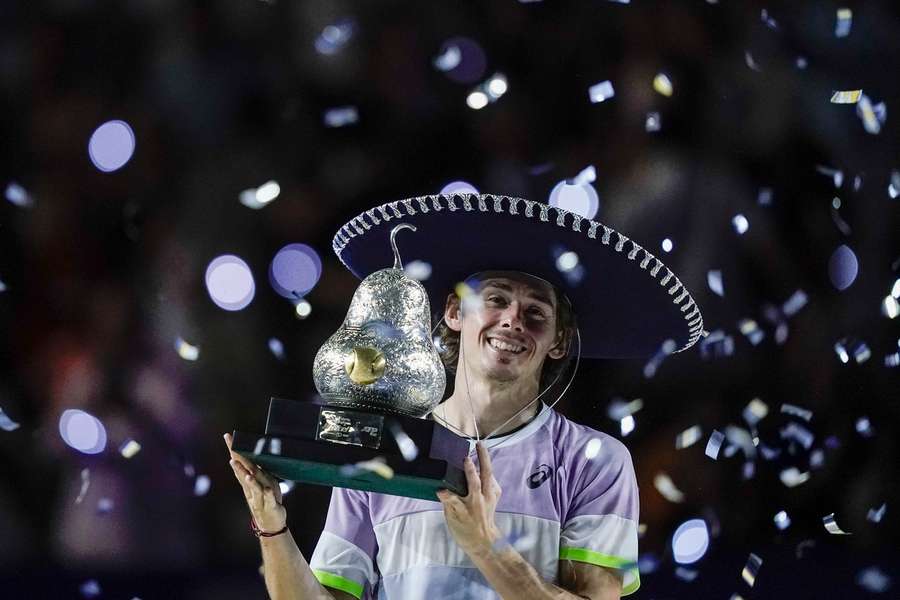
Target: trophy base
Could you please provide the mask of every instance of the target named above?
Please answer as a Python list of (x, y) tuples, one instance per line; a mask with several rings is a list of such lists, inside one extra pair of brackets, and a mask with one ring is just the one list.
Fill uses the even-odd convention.
[(398, 415), (376, 413), (372, 411), (271, 398), (265, 435), (234, 431), (232, 450), (284, 480), (369, 491), (420, 499), (437, 501), (436, 490), (447, 489), (461, 495), (468, 494), (462, 463), (469, 450), (469, 442), (433, 421)]

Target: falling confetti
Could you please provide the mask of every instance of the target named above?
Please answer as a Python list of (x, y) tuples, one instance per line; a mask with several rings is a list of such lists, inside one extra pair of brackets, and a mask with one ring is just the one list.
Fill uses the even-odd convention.
[(648, 112), (645, 118), (645, 131), (650, 132), (655, 132), (660, 131), (661, 127), (661, 120), (660, 113), (656, 112)]
[(249, 208), (256, 210), (263, 208), (276, 199), (280, 194), (281, 189), (279, 184), (275, 181), (268, 181), (257, 188), (253, 188), (242, 191), (239, 195), (239, 199), (240, 203)]
[(404, 459), (409, 462), (414, 460), (418, 456), (419, 450), (415, 443), (406, 432), (401, 429), (398, 425), (393, 425), (390, 430)]
[(768, 206), (772, 205), (774, 194), (772, 188), (764, 187), (759, 189), (758, 193), (757, 200), (758, 205), (763, 206)]
[(479, 194), (478, 190), (471, 184), (465, 181), (457, 180), (458, 181), (453, 181), (447, 184), (438, 192), (443, 195), (458, 194)]
[(326, 110), (323, 116), (323, 121), (327, 128), (338, 128), (343, 127), (357, 123), (359, 119), (358, 109), (354, 106), (344, 106), (342, 107), (337, 107)]
[(675, 570), (675, 576), (680, 579), (686, 582), (691, 582), (695, 580), (699, 574), (699, 571), (682, 567), (677, 567)]
[(630, 434), (635, 428), (635, 418), (631, 415), (629, 415), (620, 420), (620, 434), (624, 437)]
[(703, 557), (709, 547), (709, 532), (705, 521), (701, 519), (691, 519), (681, 524), (674, 532), (671, 543), (675, 562), (682, 565), (695, 563)]
[(895, 199), (900, 195), (900, 170), (892, 170), (891, 175), (890, 182), (888, 187), (888, 191), (890, 198)]
[(182, 359), (189, 361), (196, 361), (199, 357), (200, 352), (198, 347), (192, 345), (184, 340), (180, 337), (177, 337), (175, 343), (175, 347), (177, 352)]
[(433, 59), (432, 63), (437, 70), (444, 72), (450, 71), (455, 68), (460, 64), (462, 54), (459, 47), (453, 43), (445, 47), (440, 55), (439, 55)]
[(873, 566), (860, 571), (856, 579), (856, 583), (871, 593), (885, 593), (890, 587), (892, 582), (890, 577), (879, 568)]
[(844, 174), (842, 170), (836, 169), (821, 165), (816, 165), (816, 171), (821, 174), (831, 177), (835, 188), (840, 188), (842, 185), (844, 177)]
[(119, 449), (120, 454), (125, 458), (129, 459), (135, 456), (141, 449), (141, 445), (136, 441), (132, 439), (129, 439), (121, 445)]
[(744, 409), (742, 413), (743, 418), (747, 424), (753, 427), (768, 414), (769, 410), (768, 405), (759, 398), (753, 398)]
[(351, 39), (355, 31), (355, 25), (353, 21), (349, 20), (343, 20), (336, 23), (327, 25), (322, 31), (315, 41), (314, 46), (317, 52), (324, 55), (333, 55), (343, 48)]
[(322, 261), (317, 251), (309, 245), (301, 243), (292, 243), (284, 246), (278, 250), (270, 263), (268, 273), (270, 285), (280, 296), (292, 300), (297, 300), (308, 294), (317, 284), (322, 274)]
[(298, 318), (304, 319), (310, 315), (312, 308), (310, 303), (306, 299), (301, 299), (296, 303), (295, 308), (295, 313)]
[(706, 446), (705, 453), (706, 455), (714, 460), (717, 460), (720, 450), (725, 439), (725, 435), (717, 430), (713, 430)]
[(98, 597), (101, 593), (101, 588), (99, 584), (96, 580), (88, 580), (80, 585), (79, 590), (83, 598), (93, 598)]
[(779, 475), (780, 479), (785, 486), (789, 488), (796, 487), (808, 481), (810, 477), (809, 472), (801, 472), (797, 467), (789, 467), (789, 468), (782, 470)]
[(866, 94), (862, 94), (856, 106), (856, 112), (861, 121), (866, 132), (875, 135), (879, 134), (886, 119), (886, 106), (883, 102), (873, 105), (870, 98)]
[(662, 250), (667, 253), (671, 252), (673, 250), (674, 244), (670, 238), (666, 238), (662, 241), (661, 246)]
[(825, 529), (831, 534), (834, 535), (853, 535), (844, 531), (836, 524), (834, 516), (834, 512), (822, 518)]
[(754, 553), (750, 553), (747, 562), (742, 571), (742, 579), (751, 587), (753, 587), (760, 568), (764, 560)]
[(733, 355), (734, 351), (734, 341), (732, 336), (728, 335), (722, 330), (714, 330), (705, 338), (699, 341), (701, 356), (704, 360)]
[(384, 462), (384, 459), (380, 458), (359, 462), (352, 465), (346, 465), (341, 468), (341, 473), (347, 476), (355, 476), (364, 473), (372, 473), (384, 479), (391, 479), (395, 476), (392, 468)]
[(749, 340), (752, 345), (756, 346), (764, 339), (765, 334), (756, 321), (752, 319), (746, 318), (738, 322), (738, 327), (741, 333)]
[(849, 225), (840, 214), (839, 210), (841, 203), (839, 198), (834, 198), (831, 208), (831, 217), (835, 225), (842, 234), (849, 237), (851, 235), (852, 231)]
[(847, 37), (850, 32), (852, 24), (852, 10), (848, 8), (839, 8), (836, 15), (835, 34), (837, 38)]
[(590, 181), (584, 181), (578, 184), (574, 180), (563, 180), (557, 183), (549, 194), (548, 205), (563, 209), (589, 219), (595, 218), (599, 209), (599, 196)]
[(668, 475), (664, 473), (658, 473), (654, 478), (654, 486), (662, 496), (671, 502), (676, 503), (683, 503), (685, 498), (684, 493), (677, 488), (674, 483)]
[(662, 345), (655, 355), (645, 364), (643, 371), (644, 378), (653, 378), (658, 369), (666, 357), (672, 354), (675, 350), (677, 346), (676, 342), (668, 338)]
[(724, 297), (724, 287), (721, 270), (710, 270), (707, 274), (707, 282), (710, 290), (720, 297)]
[(198, 497), (205, 496), (208, 492), (211, 486), (210, 478), (206, 475), (201, 474), (196, 477), (194, 484), (194, 495)]
[(88, 491), (90, 486), (90, 472), (88, 468), (82, 469), (80, 474), (81, 482), (80, 490), (78, 495), (75, 501), (76, 504), (80, 504), (82, 502)]
[(654, 77), (653, 84), (653, 89), (658, 93), (666, 97), (671, 97), (673, 93), (673, 86), (671, 81), (667, 75), (663, 73), (659, 73)]
[(874, 433), (871, 423), (868, 417), (864, 416), (857, 419), (855, 425), (855, 429), (861, 436), (866, 437), (872, 437)]
[(98, 515), (104, 515), (110, 513), (114, 507), (114, 503), (112, 499), (105, 497), (99, 499), (97, 504), (96, 511)]
[(13, 431), (19, 428), (20, 424), (14, 421), (0, 408), (0, 429), (9, 432)]
[(283, 343), (277, 338), (273, 337), (268, 340), (267, 344), (270, 351), (278, 360), (283, 360), (285, 356), (284, 347)]
[(874, 508), (868, 510), (867, 516), (867, 520), (874, 523), (880, 523), (886, 511), (886, 503), (884, 503), (876, 509)]
[(810, 421), (813, 415), (812, 411), (792, 404), (781, 404), (781, 413), (798, 417), (808, 422)]
[(779, 432), (781, 439), (799, 443), (804, 449), (809, 450), (814, 442), (814, 434), (806, 428), (794, 422), (790, 422), (780, 429)]
[(606, 80), (589, 87), (589, 98), (592, 103), (601, 103), (615, 95), (612, 83), (608, 80)]
[(677, 434), (675, 445), (676, 449), (683, 449), (691, 446), (697, 442), (702, 437), (702, 429), (699, 425), (695, 425)]
[(786, 512), (782, 510), (777, 513), (774, 517), (774, 522), (777, 528), (782, 531), (788, 528), (791, 524), (791, 520), (789, 516)]
[(834, 91), (830, 101), (831, 103), (840, 104), (854, 104), (858, 102), (863, 90), (859, 90)]
[(749, 228), (749, 221), (743, 214), (739, 214), (732, 218), (732, 223), (735, 230), (739, 235), (743, 235)]
[(744, 56), (747, 67), (756, 72), (761, 72), (761, 68), (756, 62), (750, 51), (745, 51)]
[(12, 182), (7, 185), (5, 192), (5, 197), (10, 203), (23, 208), (31, 208), (34, 204), (34, 200), (26, 190), (19, 183)]

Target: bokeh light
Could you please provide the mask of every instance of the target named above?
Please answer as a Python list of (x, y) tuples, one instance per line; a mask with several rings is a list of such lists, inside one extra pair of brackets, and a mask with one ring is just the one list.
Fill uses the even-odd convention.
[(274, 290), (283, 297), (296, 300), (306, 294), (315, 287), (321, 275), (322, 265), (319, 255), (313, 248), (305, 244), (293, 243), (285, 246), (278, 251), (270, 264), (269, 271), (269, 280)]
[(858, 274), (858, 261), (854, 252), (847, 245), (840, 245), (834, 252), (829, 259), (828, 268), (829, 277), (834, 287), (841, 291), (845, 290), (851, 286), (855, 280)]
[(234, 255), (223, 255), (214, 259), (207, 268), (205, 277), (207, 289), (211, 299), (216, 305), (225, 310), (232, 311), (242, 310), (252, 302), (255, 294), (255, 282), (251, 270), (245, 261)]
[(578, 214), (589, 219), (595, 218), (599, 209), (599, 198), (597, 192), (590, 183), (572, 184), (567, 180), (561, 181), (551, 190), (548, 203), (552, 206)]
[(674, 245), (671, 239), (667, 238), (662, 241), (662, 242), (661, 246), (663, 251), (668, 253), (672, 251)]
[(478, 190), (471, 184), (465, 181), (460, 180), (458, 181), (454, 181), (447, 184), (441, 189), (440, 194), (447, 195), (456, 193), (479, 194)]
[(427, 262), (419, 260), (414, 260), (404, 265), (404, 272), (411, 278), (420, 281), (424, 281), (430, 278), (432, 271), (432, 266)]
[(701, 559), (707, 551), (709, 544), (709, 533), (705, 521), (701, 519), (691, 519), (681, 524), (674, 533), (672, 539), (673, 558), (678, 564), (692, 564)]
[(487, 94), (479, 90), (477, 90), (470, 93), (467, 97), (467, 105), (474, 110), (479, 110), (487, 106), (489, 100)]
[(59, 433), (65, 443), (74, 449), (85, 454), (98, 454), (105, 449), (107, 441), (107, 434), (105, 428), (99, 419), (84, 411), (77, 409), (67, 409), (61, 414), (59, 422)]
[(136, 143), (134, 134), (131, 128), (126, 122), (119, 120), (113, 120), (102, 124), (94, 131), (89, 141), (88, 147), (90, 159), (96, 168), (104, 172), (116, 171), (125, 165), (131, 158), (134, 152)]

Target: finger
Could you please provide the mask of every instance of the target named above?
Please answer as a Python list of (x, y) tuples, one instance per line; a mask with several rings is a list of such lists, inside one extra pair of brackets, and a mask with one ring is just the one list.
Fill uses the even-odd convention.
[(245, 479), (248, 474), (246, 470), (235, 460), (231, 460), (229, 463), (232, 468), (238, 482), (241, 486), (246, 499), (249, 501), (251, 496), (251, 492), (247, 485)]
[(223, 435), (225, 442), (229, 450), (231, 458), (240, 462), (243, 467), (251, 473), (255, 473), (258, 469), (250, 461), (233, 450), (232, 449), (233, 439), (231, 435), (227, 433)]
[(464, 470), (467, 481), (468, 489), (468, 494), (464, 497), (468, 500), (482, 494), (481, 480), (472, 460), (467, 456), (464, 461)]
[(445, 513), (452, 511), (455, 515), (455, 512), (462, 508), (462, 500), (458, 495), (448, 490), (439, 490), (437, 493), (438, 498), (444, 509)]
[(487, 449), (481, 441), (475, 443), (479, 461), (480, 473), (480, 478), (483, 487), (482, 492), (486, 494), (490, 491), (493, 484), (492, 463)]

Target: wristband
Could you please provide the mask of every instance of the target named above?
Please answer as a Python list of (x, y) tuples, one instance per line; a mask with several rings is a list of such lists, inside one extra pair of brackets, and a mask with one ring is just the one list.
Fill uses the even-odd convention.
[(250, 518), (250, 524), (251, 530), (257, 538), (264, 537), (272, 537), (277, 536), (284, 533), (288, 530), (288, 526), (286, 525), (280, 530), (276, 532), (267, 532), (260, 530), (252, 516)]

